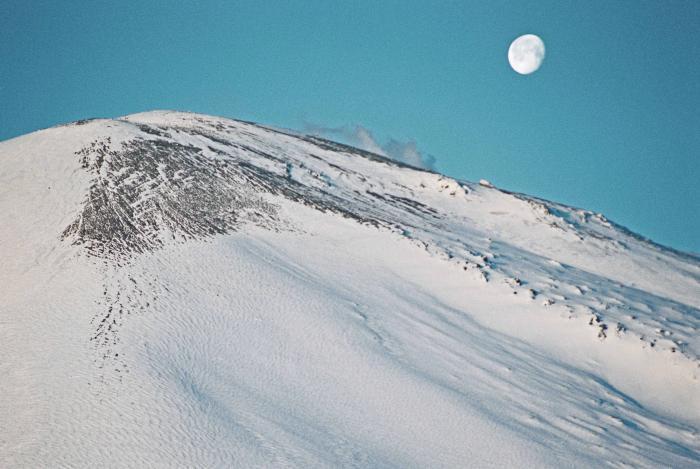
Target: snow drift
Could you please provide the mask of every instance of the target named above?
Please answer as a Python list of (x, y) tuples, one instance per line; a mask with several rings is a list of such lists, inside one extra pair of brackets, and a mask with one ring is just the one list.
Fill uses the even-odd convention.
[(396, 467), (535, 466), (697, 466), (700, 460), (700, 335), (700, 259), (646, 241), (598, 214), (479, 184), (459, 181), (316, 137), (294, 134), (250, 123), (194, 114), (158, 111), (124, 117), (76, 122), (0, 142), (0, 466), (194, 466), (201, 467), (320, 466)]

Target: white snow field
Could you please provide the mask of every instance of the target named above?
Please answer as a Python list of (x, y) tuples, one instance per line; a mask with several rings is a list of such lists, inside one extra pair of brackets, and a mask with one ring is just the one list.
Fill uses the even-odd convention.
[(0, 467), (624, 467), (700, 467), (700, 258), (654, 244), (591, 212), (419, 170), (333, 142), (244, 122), (188, 113), (157, 111), (113, 119), (82, 121), (37, 132), (0, 143)]

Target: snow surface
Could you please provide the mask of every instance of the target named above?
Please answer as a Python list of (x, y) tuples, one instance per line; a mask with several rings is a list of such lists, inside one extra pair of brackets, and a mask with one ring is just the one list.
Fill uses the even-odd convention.
[(700, 259), (647, 241), (595, 213), (415, 169), (344, 145), (239, 121), (187, 113), (157, 111), (119, 118), (84, 121), (36, 132), (0, 144), (0, 467), (110, 466), (309, 467), (699, 466), (700, 462)]

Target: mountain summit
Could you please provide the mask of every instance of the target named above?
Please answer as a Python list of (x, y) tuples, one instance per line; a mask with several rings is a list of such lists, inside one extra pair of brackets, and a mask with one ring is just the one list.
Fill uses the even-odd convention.
[(111, 119), (88, 119), (0, 142), (0, 467), (92, 466), (301, 467), (667, 466), (692, 467), (700, 462), (700, 258), (657, 245), (592, 212), (441, 175), (334, 142), (246, 122), (189, 113), (158, 111)]

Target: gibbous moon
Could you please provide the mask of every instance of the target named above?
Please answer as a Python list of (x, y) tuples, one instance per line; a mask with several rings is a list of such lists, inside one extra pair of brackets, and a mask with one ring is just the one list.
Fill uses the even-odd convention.
[(538, 36), (531, 34), (527, 34), (519, 37), (512, 42), (508, 51), (508, 59), (511, 66), (517, 73), (525, 75), (532, 73), (539, 69), (545, 56), (545, 47), (543, 42)]

